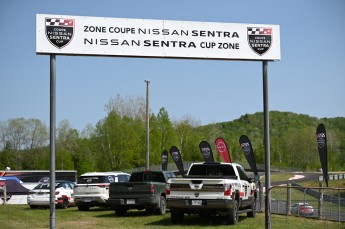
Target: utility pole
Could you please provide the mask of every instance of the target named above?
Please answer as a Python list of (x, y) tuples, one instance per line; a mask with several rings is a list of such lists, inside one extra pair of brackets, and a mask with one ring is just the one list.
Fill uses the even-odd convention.
[(149, 170), (149, 86), (150, 82), (149, 80), (145, 80), (146, 84), (146, 170)]

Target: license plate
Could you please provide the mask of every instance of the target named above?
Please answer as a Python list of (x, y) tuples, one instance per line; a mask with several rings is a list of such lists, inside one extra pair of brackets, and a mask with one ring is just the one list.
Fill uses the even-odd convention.
[(192, 205), (197, 205), (198, 206), (202, 205), (202, 200), (192, 200)]
[(127, 199), (126, 202), (128, 204), (135, 204), (135, 200), (133, 199)]
[(91, 202), (91, 199), (87, 198), (84, 198), (83, 201), (86, 202)]

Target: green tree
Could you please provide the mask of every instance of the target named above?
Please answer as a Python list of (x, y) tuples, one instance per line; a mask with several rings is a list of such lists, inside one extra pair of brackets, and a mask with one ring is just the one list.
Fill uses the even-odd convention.
[(183, 161), (201, 161), (203, 160), (201, 152), (199, 151), (200, 135), (196, 132), (194, 131), (198, 124), (195, 120), (188, 116), (186, 116), (182, 119), (174, 123), (174, 128), (177, 134), (178, 140), (177, 148), (178, 147), (179, 148)]
[(49, 134), (48, 133), (48, 129), (45, 124), (43, 124), (40, 120), (36, 119), (28, 119), (26, 124), (27, 132), (28, 132), (27, 141), (24, 152), (26, 160), (23, 161), (23, 169), (38, 169), (44, 166), (45, 162), (44, 160), (45, 156), (48, 152), (47, 151), (47, 146)]
[(112, 171), (125, 169), (134, 166), (139, 166), (143, 165), (144, 160), (142, 159), (145, 154), (145, 145), (142, 141), (144, 132), (143, 125), (139, 119), (134, 119), (124, 116), (122, 119), (115, 111), (111, 111), (105, 119), (97, 124), (96, 129), (96, 138), (98, 147), (100, 151), (98, 159), (98, 168), (103, 171), (112, 170)]
[(177, 137), (171, 121), (169, 117), (168, 113), (164, 107), (160, 109), (160, 110), (156, 118), (153, 114), (150, 119), (150, 164), (161, 164), (161, 153), (165, 150), (169, 150), (171, 146), (177, 144)]
[(48, 137), (48, 133), (47, 128), (42, 122), (37, 119), (30, 119), (19, 118), (15, 119), (11, 119), (5, 122), (1, 122), (0, 127), (0, 137), (0, 143), (4, 148), (6, 152), (6, 161), (11, 168), (19, 170), (22, 169), (31, 169), (38, 168), (41, 163), (42, 154), (47, 151), (42, 149), (46, 146)]

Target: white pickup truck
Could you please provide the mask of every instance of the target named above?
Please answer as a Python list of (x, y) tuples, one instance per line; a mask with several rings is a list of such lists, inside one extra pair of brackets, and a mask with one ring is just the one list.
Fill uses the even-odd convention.
[(256, 200), (257, 194), (254, 179), (250, 179), (241, 165), (234, 163), (193, 163), (190, 167), (186, 176), (179, 178), (173, 178), (169, 180), (166, 186), (166, 197), (167, 207), (171, 212), (171, 222), (174, 224), (183, 222), (184, 214), (198, 214), (204, 219), (209, 219), (209, 215), (218, 214), (226, 215), (226, 220), (228, 224), (237, 224), (240, 213), (247, 213), (247, 217), (255, 217), (256, 213)]

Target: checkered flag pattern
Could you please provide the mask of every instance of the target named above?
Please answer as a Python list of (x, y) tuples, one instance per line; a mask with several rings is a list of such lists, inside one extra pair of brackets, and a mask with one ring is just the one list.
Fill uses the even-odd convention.
[(270, 28), (248, 28), (248, 35), (271, 35), (272, 29)]
[(73, 20), (69, 19), (65, 19), (53, 18), (47, 18), (46, 21), (46, 26), (73, 26)]

